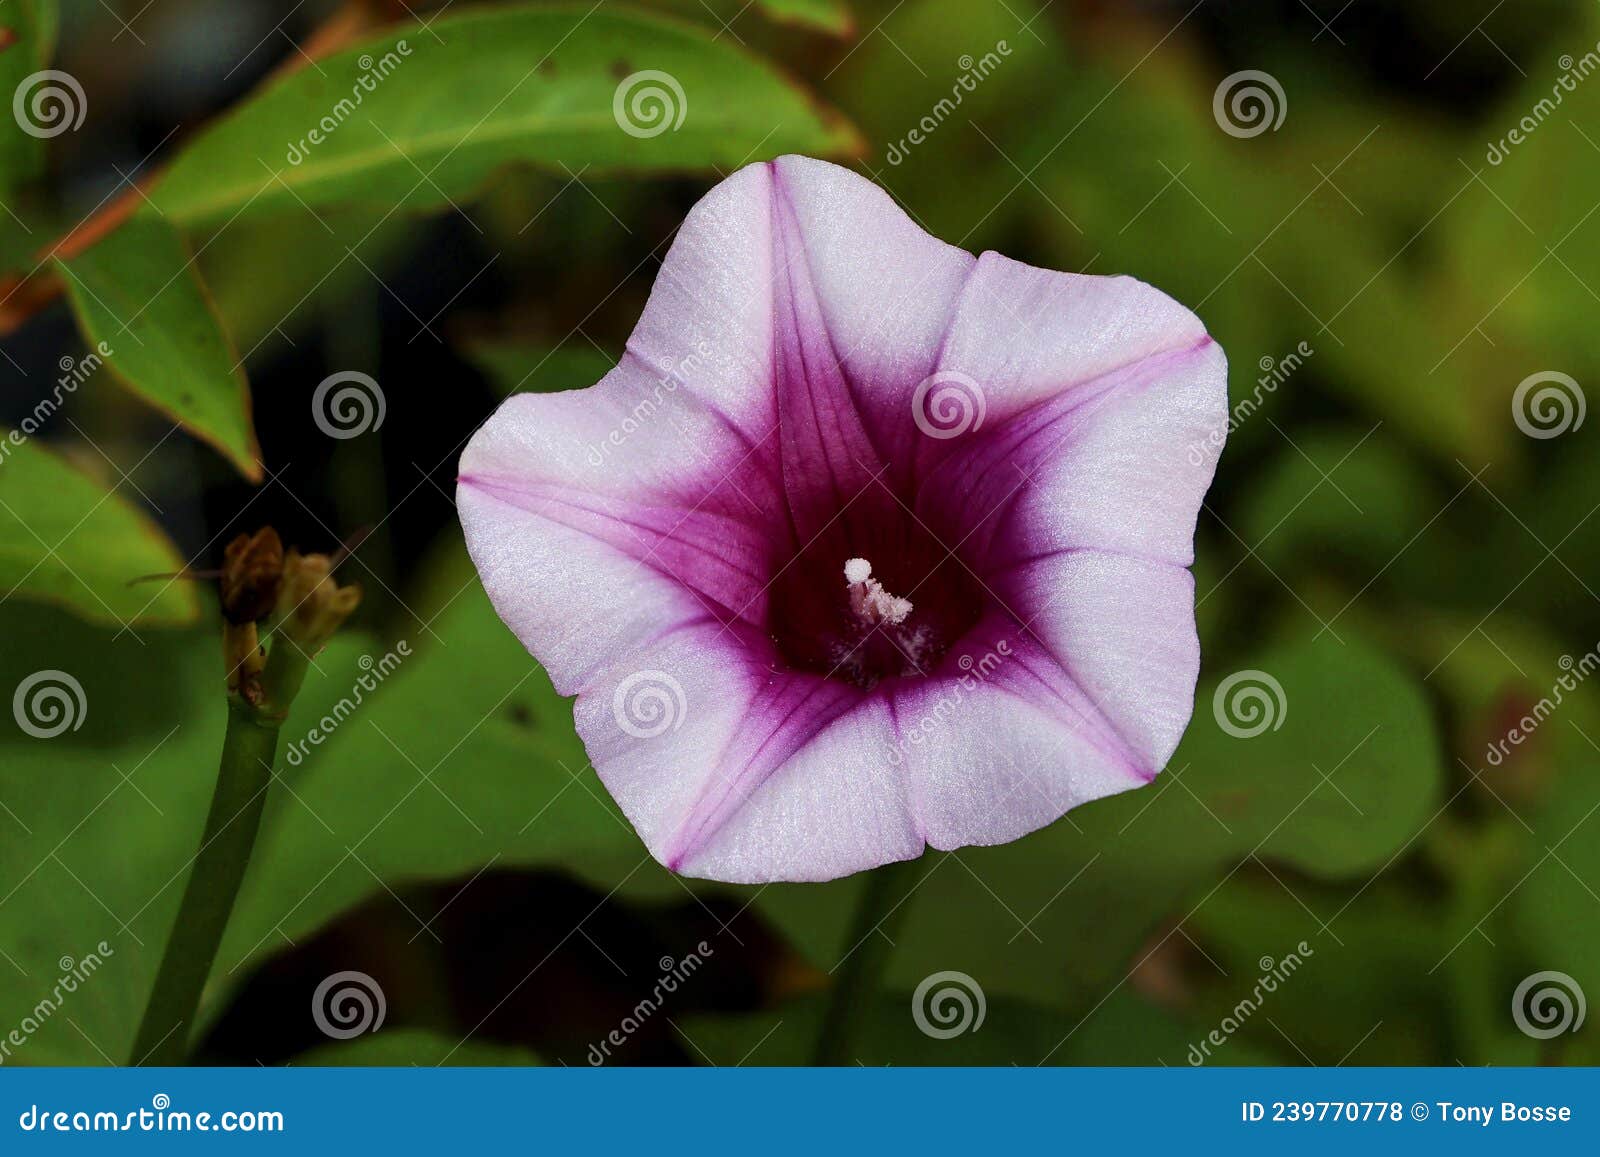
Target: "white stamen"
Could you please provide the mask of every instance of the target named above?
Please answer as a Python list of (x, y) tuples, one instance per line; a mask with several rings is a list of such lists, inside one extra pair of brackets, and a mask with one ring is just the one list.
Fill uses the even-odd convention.
[(879, 582), (871, 577), (872, 571), (871, 565), (865, 558), (851, 558), (845, 562), (844, 572), (849, 588), (852, 609), (856, 615), (869, 624), (886, 623), (893, 626), (901, 623), (912, 613), (913, 605), (909, 600), (888, 594)]

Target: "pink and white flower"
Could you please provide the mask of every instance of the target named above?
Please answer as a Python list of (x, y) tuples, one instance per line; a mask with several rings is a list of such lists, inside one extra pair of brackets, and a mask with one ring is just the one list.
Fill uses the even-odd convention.
[(462, 456), (457, 500), (470, 551), (498, 613), (575, 703), (575, 723), (598, 773), (658, 861), (685, 874), (729, 881), (825, 880), (936, 849), (1004, 843), (1051, 823), (1076, 805), (1151, 782), (1171, 755), (1191, 715), (1199, 660), (1191, 566), (1196, 516), (1215, 464), (1185, 451), (1226, 425), (1225, 358), (1192, 312), (1138, 280), (1041, 271), (990, 252), (977, 257), (923, 233), (880, 188), (845, 169), (798, 156), (746, 167), (716, 186), (687, 216), (619, 365), (588, 390), (511, 397), (475, 436)]

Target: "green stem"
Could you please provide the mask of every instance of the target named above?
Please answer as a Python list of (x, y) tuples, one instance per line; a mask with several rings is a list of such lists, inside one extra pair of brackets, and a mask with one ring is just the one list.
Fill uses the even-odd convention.
[(910, 898), (919, 877), (917, 859), (882, 866), (868, 874), (847, 944), (850, 952), (838, 969), (812, 1062), (817, 1065), (844, 1065), (855, 1061), (855, 1047), (860, 1025), (877, 995), (894, 939), (910, 907)]
[(185, 1063), (204, 986), (213, 966), (251, 856), (272, 779), (279, 732), (289, 703), (304, 677), (306, 660), (295, 648), (276, 641), (261, 679), (266, 692), (260, 705), (251, 705), (238, 696), (230, 697), (227, 728), (212, 802), (186, 887), (133, 1048), (132, 1061), (135, 1065), (173, 1066)]

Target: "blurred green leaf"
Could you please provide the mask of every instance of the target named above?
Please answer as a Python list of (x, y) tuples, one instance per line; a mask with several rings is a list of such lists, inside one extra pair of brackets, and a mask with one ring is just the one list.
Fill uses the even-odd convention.
[(800, 89), (766, 65), (698, 29), (642, 14), (577, 7), (516, 6), (440, 17), (427, 32), (412, 29), (351, 50), (275, 83), (193, 141), (151, 192), (144, 213), (159, 212), (186, 226), (230, 221), (235, 215), (363, 202), (390, 209), (434, 206), (472, 193), (498, 168), (519, 161), (571, 172), (612, 170), (675, 171), (726, 168), (788, 151), (837, 156), (857, 148), (855, 131), (839, 118), (812, 105)]
[[(53, 54), (58, 21), (56, 0), (0, 0), (0, 28), (16, 38), (8, 47), (0, 50), (0, 91), (9, 101), (20, 96), (26, 107), (41, 114), (28, 119), (39, 133), (25, 131), (22, 121), (12, 115), (0, 120), (0, 193), (6, 193), (39, 176), (44, 160), (44, 141), (57, 124), (70, 125), (84, 102), (55, 79), (33, 77), (36, 73), (47, 68)], [(55, 100), (52, 90), (67, 97), (65, 102)], [(0, 226), (9, 231), (12, 223), (7, 219)]]
[(433, 1066), (472, 1067), (521, 1067), (536, 1066), (542, 1063), (536, 1055), (523, 1048), (474, 1039), (464, 1041), (430, 1030), (395, 1027), (380, 1030), (346, 1041), (322, 1045), (299, 1056), (292, 1063), (299, 1066), (378, 1067)]
[(114, 491), (109, 492), (18, 431), (0, 431), (0, 586), (17, 597), (60, 604), (86, 619), (123, 626), (139, 623), (162, 625), (190, 622), (197, 616), (197, 600), (186, 583), (164, 582), (138, 587), (129, 582), (145, 574), (176, 571), (185, 564), (163, 532), (142, 511)]
[(85, 338), (102, 354), (110, 371), (134, 393), (222, 452), (246, 477), (257, 481), (263, 476), (250, 411), (249, 393), (239, 358), (194, 267), (194, 261), (177, 232), (160, 220), (136, 217), (77, 258), (56, 261)]
[[(1149, 787), (1083, 806), (1048, 828), (1008, 845), (931, 857), (889, 966), (895, 984), (910, 988), (931, 972), (956, 968), (975, 977), (993, 995), (1006, 993), (1072, 1009), (1087, 1019), (1122, 981), (1162, 919), (1194, 913), (1241, 861), (1278, 861), (1318, 877), (1341, 878), (1378, 869), (1404, 846), (1428, 816), (1438, 791), (1441, 753), (1426, 704), (1412, 680), (1377, 652), (1327, 638), (1259, 653), (1244, 670), (1270, 676), (1283, 690), (1269, 710), (1275, 725), (1248, 739), (1223, 730), (1213, 703), (1214, 684), (1202, 686), (1188, 733), (1163, 774)], [(759, 890), (752, 902), (822, 968), (832, 969), (850, 946), (842, 942), (859, 879), (818, 886), (775, 885)], [(1255, 678), (1232, 689), (1256, 686), (1271, 694), (1270, 682)], [(1229, 695), (1235, 715), (1247, 705)]]
[(841, 37), (850, 35), (854, 29), (854, 20), (846, 0), (756, 0), (758, 7), (776, 22), (811, 28)]
[(480, 339), (467, 343), (464, 350), (466, 357), (506, 396), (518, 392), (549, 392), (587, 387), (594, 384), (615, 365), (617, 360), (586, 342), (570, 341), (556, 348), (519, 341)]
[[(1125, 990), (1108, 1000), (1096, 1018), (1080, 1025), (1057, 1009), (1008, 998), (983, 996), (983, 1017), (978, 1024), (976, 995), (964, 979), (956, 978), (931, 986), (922, 1003), (924, 1011), (942, 988), (950, 993), (950, 1002), (934, 1009), (961, 1018), (948, 1024), (930, 1021), (944, 1032), (963, 1022), (977, 1026), (940, 1040), (919, 1029), (913, 1014), (914, 995), (883, 996), (866, 1008), (859, 1030), (859, 1064), (871, 1066), (1002, 1066), (1020, 1064), (1142, 1066), (1188, 1064), (1189, 1050), (1210, 1028), (1184, 1023)], [(810, 1064), (824, 1006), (821, 998), (809, 997), (787, 1003), (774, 1011), (735, 1015), (696, 1015), (685, 1017), (679, 1033), (690, 1043), (689, 1054), (715, 1066), (782, 1066)], [(1283, 1063), (1272, 1051), (1236, 1038), (1213, 1050), (1207, 1063), (1223, 1065), (1266, 1065)], [(965, 992), (971, 1014), (953, 1002), (957, 992)]]

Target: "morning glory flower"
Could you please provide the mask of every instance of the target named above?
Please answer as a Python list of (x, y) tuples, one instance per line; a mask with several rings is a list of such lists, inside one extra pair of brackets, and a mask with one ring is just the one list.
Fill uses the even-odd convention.
[(686, 875), (736, 882), (825, 880), (939, 849), (1010, 842), (1088, 801), (1150, 783), (1170, 757), (1191, 715), (1200, 654), (1194, 621), (1193, 534), (1226, 416), (1225, 357), (1192, 312), (1138, 280), (1043, 271), (990, 252), (976, 258), (921, 231), (879, 187), (845, 169), (803, 156), (745, 167), (709, 191), (684, 221), (619, 364), (590, 389), (509, 398), (462, 453), (457, 500), (468, 546), (496, 611), (574, 703), (575, 722), (597, 773), (659, 862)]

